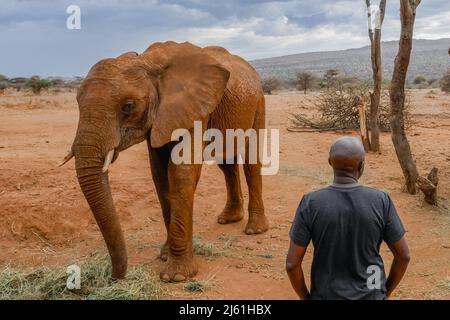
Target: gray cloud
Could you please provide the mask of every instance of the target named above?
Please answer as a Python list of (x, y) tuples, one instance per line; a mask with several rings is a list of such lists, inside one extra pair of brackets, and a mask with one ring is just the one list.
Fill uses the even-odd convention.
[[(288, 0), (284, 1), (248, 0), (211, 1), (207, 0), (134, 0), (64, 1), (4, 0), (1, 5), (0, 18), (0, 37), (2, 44), (0, 51), (0, 73), (12, 76), (39, 74), (44, 76), (53, 75), (84, 75), (92, 64), (103, 57), (114, 56), (129, 50), (142, 51), (152, 42), (165, 40), (190, 41), (199, 45), (221, 45), (248, 59), (254, 59), (303, 52), (342, 49), (368, 45), (364, 0)], [(435, 38), (450, 37), (450, 3), (446, 0), (424, 0), (418, 9), (415, 36), (419, 38)], [(399, 32), (399, 1), (388, 1), (387, 11), (383, 34), (383, 40), (397, 39)], [(67, 16), (66, 7), (71, 4), (80, 5), (82, 14), (82, 30), (67, 30), (65, 24)]]

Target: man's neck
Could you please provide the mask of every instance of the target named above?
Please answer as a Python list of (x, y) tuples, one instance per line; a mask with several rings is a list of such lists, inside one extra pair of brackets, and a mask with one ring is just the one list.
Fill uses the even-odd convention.
[(333, 184), (338, 185), (354, 185), (358, 184), (358, 180), (356, 177), (346, 176), (337, 176), (335, 175), (334, 177)]

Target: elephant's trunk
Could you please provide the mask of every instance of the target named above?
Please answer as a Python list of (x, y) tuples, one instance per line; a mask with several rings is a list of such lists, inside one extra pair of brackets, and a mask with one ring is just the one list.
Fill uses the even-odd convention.
[(112, 266), (112, 277), (116, 279), (124, 278), (126, 274), (127, 264), (127, 255), (125, 242), (118, 217), (116, 213), (109, 185), (108, 176), (108, 172), (103, 172), (104, 163), (108, 153), (105, 149), (104, 143), (97, 142), (104, 139), (97, 139), (79, 128), (73, 148), (75, 157), (75, 163), (78, 180), (82, 191), (91, 209), (105, 241), (111, 258)]

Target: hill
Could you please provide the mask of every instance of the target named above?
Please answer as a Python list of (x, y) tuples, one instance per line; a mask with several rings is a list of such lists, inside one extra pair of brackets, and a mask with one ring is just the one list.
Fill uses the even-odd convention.
[[(313, 52), (256, 60), (250, 62), (255, 67), (262, 77), (275, 76), (286, 80), (294, 78), (297, 71), (304, 70), (312, 72), (319, 76), (323, 75), (324, 71), (330, 69), (338, 69), (342, 74), (356, 76), (362, 79), (371, 79), (370, 49), (369, 45), (365, 47), (336, 51)], [(448, 50), (450, 45), (450, 38), (445, 39), (431, 40), (414, 39), (413, 44), (413, 49), (411, 58), (411, 62), (408, 73), (408, 80), (411, 80), (417, 76), (421, 75), (429, 79), (436, 78), (440, 79), (444, 73), (450, 66), (450, 58), (448, 54)], [(382, 43), (383, 75), (387, 80), (391, 77), (393, 68), (394, 60), (398, 50), (398, 41), (388, 41)]]

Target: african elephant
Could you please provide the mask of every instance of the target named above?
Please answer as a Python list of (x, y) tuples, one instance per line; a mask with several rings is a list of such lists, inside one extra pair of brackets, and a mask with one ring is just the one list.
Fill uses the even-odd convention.
[[(160, 276), (163, 281), (182, 281), (197, 274), (197, 265), (193, 257), (192, 230), (193, 200), (202, 164), (174, 164), (171, 158), (171, 151), (177, 142), (171, 141), (171, 134), (177, 127), (192, 131), (195, 120), (202, 121), (204, 128), (215, 128), (223, 132), (227, 129), (265, 128), (265, 102), (259, 78), (256, 72), (246, 61), (222, 48), (213, 46), (201, 48), (189, 43), (166, 42), (153, 44), (141, 54), (129, 52), (118, 57), (101, 60), (92, 67), (78, 90), (79, 119), (77, 131), (70, 153), (64, 160), (63, 164), (74, 157), (78, 182), (105, 240), (112, 262), (112, 277), (118, 279), (126, 276), (127, 260), (126, 246), (109, 187), (108, 166), (116, 160), (120, 152), (142, 141), (147, 140), (151, 170), (167, 231), (167, 239), (161, 250), (160, 257), (166, 262)], [(259, 158), (256, 163), (243, 165), (249, 191), (248, 222), (244, 230), (248, 234), (262, 233), (268, 229), (268, 222), (264, 213), (262, 194), (261, 162)], [(243, 199), (240, 183), (238, 164), (220, 164), (220, 168), (225, 176), (227, 191), (226, 206), (218, 217), (218, 222), (224, 224), (238, 221), (243, 218)]]

